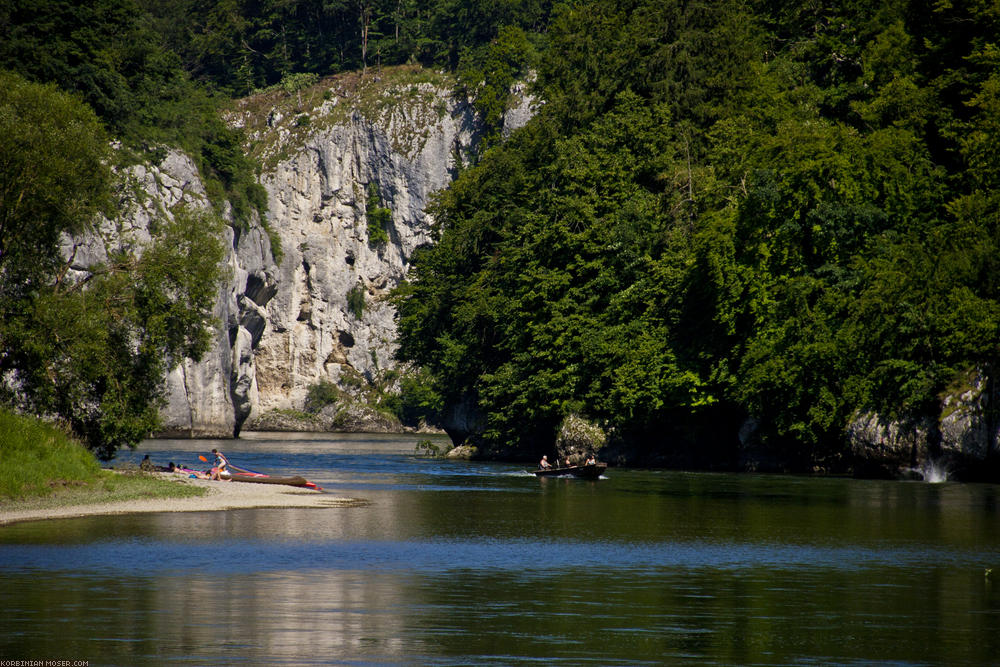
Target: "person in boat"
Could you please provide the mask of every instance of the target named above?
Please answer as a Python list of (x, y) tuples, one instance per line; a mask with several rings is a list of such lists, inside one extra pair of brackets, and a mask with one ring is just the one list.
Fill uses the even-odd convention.
[(592, 454), (590, 454), (586, 460), (585, 465), (589, 466), (596, 465), (597, 463), (596, 457)]
[(547, 459), (547, 455), (543, 455), (539, 463), (539, 469), (550, 469), (551, 465)]
[(213, 447), (212, 452), (215, 458), (214, 465), (210, 472), (210, 479), (215, 480), (230, 479), (231, 474), (228, 469), (229, 465), (228, 459), (220, 452)]

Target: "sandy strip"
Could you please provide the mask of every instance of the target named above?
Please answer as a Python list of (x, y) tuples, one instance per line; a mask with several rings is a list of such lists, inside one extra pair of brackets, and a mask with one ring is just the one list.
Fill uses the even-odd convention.
[(26, 521), (100, 515), (161, 512), (195, 512), (237, 509), (288, 508), (318, 508), (351, 506), (367, 503), (359, 500), (334, 496), (320, 491), (284, 485), (215, 481), (181, 477), (172, 473), (155, 473), (166, 479), (173, 479), (178, 482), (206, 487), (210, 490), (202, 497), (145, 499), (117, 502), (11, 511), (0, 506), (0, 525)]

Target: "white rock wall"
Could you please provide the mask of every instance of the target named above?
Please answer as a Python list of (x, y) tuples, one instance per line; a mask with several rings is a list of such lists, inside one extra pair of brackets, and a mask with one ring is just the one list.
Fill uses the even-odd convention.
[[(444, 91), (433, 91), (439, 100), (432, 106), (447, 113), (418, 113), (404, 104), (375, 123), (358, 113), (351, 113), (345, 121), (314, 133), (298, 151), (261, 179), (270, 197), (270, 223), (282, 238), (284, 257), (280, 265), (277, 294), (268, 306), (268, 325), (256, 353), (256, 384), (253, 393), (255, 415), (276, 409), (301, 409), (309, 386), (323, 379), (335, 382), (350, 369), (371, 377), (378, 369), (392, 367), (396, 333), (393, 310), (383, 299), (405, 276), (410, 257), (417, 247), (430, 242), (430, 220), (424, 210), (434, 192), (446, 186), (454, 176), (456, 155), (467, 153), (476, 140), (474, 115), (467, 104), (456, 102)], [(370, 246), (365, 215), (368, 183), (376, 183), (386, 207), (392, 211), (388, 245)], [(360, 320), (347, 307), (347, 294), (358, 285), (365, 291), (365, 308)], [(428, 108), (425, 98), (417, 110)]]
[[(219, 324), (215, 345), (198, 364), (187, 359), (168, 376), (168, 405), (162, 414), (166, 436), (229, 437), (261, 415), (280, 409), (301, 410), (309, 387), (324, 379), (336, 382), (346, 374), (374, 375), (378, 369), (393, 368), (396, 332), (393, 309), (383, 299), (405, 277), (412, 252), (430, 241), (431, 220), (424, 211), (433, 193), (447, 186), (458, 171), (456, 161), (472, 154), (479, 139), (476, 116), (467, 102), (453, 98), (448, 87), (424, 82), (384, 88), (377, 104), (360, 111), (358, 97), (339, 91), (305, 114), (317, 121), (307, 134), (296, 128), (300, 111), (265, 107), (266, 124), (256, 129), (247, 126), (254, 112), (235, 112), (229, 120), (247, 129), (253, 141), (285, 154), (260, 176), (269, 198), (268, 223), (281, 239), (283, 259), (275, 265), (267, 235), (258, 223), (241, 230), (227, 227), (227, 277), (214, 306)], [(134, 174), (147, 196), (122, 223), (140, 237), (152, 216), (181, 203), (208, 207), (204, 189), (192, 161), (174, 150), (160, 165), (134, 167)], [(368, 238), (366, 204), (368, 183), (377, 184), (385, 206), (392, 212), (388, 244), (371, 245)], [(517, 102), (506, 118), (505, 136), (529, 120), (535, 104), (522, 85), (514, 91)], [(348, 309), (347, 294), (358, 285), (365, 294), (365, 310), (360, 320)], [(77, 248), (82, 256), (92, 253), (99, 260), (101, 244)]]
[[(225, 279), (214, 304), (214, 315), (219, 325), (215, 333), (215, 344), (198, 363), (186, 358), (166, 378), (166, 408), (160, 412), (165, 435), (231, 437), (250, 411), (250, 390), (253, 384), (252, 345), (263, 330), (264, 316), (261, 308), (274, 293), (277, 268), (271, 257), (270, 242), (258, 224), (252, 224), (244, 231), (225, 226)], [(174, 208), (181, 205), (203, 210), (210, 205), (197, 169), (189, 157), (178, 151), (169, 151), (159, 165), (143, 164), (132, 166), (124, 173), (126, 206), (120, 219), (103, 221), (95, 233), (64, 239), (63, 254), (71, 259), (71, 277), (84, 277), (92, 266), (106, 262), (110, 250), (127, 248), (138, 254), (150, 239), (150, 223), (160, 216), (171, 217)]]

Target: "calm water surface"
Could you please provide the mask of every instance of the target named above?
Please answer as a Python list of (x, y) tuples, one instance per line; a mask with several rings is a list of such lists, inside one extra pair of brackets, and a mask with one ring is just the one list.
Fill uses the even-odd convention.
[(368, 500), (366, 506), (96, 517), (27, 523), (0, 528), (0, 659), (88, 660), (90, 665), (369, 665), (667, 664), (772, 665), (977, 665), (1000, 664), (1000, 487), (609, 469), (604, 480), (537, 479), (516, 465), (441, 461), (413, 455), (418, 436), (376, 436), (249, 434), (237, 441), (153, 440), (121, 459), (193, 464), (216, 445), (237, 465), (274, 474), (301, 473), (334, 494)]

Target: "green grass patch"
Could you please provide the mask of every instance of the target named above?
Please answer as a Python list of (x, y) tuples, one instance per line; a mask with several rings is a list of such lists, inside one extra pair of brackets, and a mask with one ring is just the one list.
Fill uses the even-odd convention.
[(29, 509), (112, 502), (148, 498), (172, 498), (203, 495), (206, 490), (164, 479), (135, 470), (125, 473), (102, 470), (93, 454), (56, 426), (0, 409), (0, 501), (6, 509)]
[(91, 483), (99, 478), (101, 471), (94, 455), (56, 426), (18, 415), (0, 409), (0, 498), (6, 499), (50, 495), (56, 488)]
[(208, 491), (204, 488), (185, 484), (178, 480), (164, 479), (145, 473), (131, 475), (105, 470), (101, 470), (97, 479), (87, 483), (71, 483), (56, 485), (49, 495), (24, 497), (17, 499), (0, 499), (4, 509), (10, 511), (48, 509), (70, 506), (98, 504), (146, 499), (194, 497), (202, 496)]

